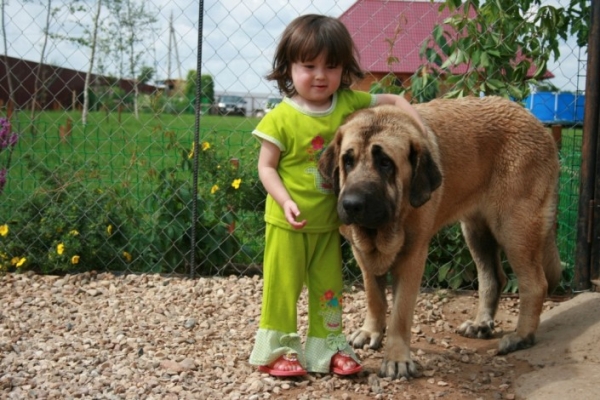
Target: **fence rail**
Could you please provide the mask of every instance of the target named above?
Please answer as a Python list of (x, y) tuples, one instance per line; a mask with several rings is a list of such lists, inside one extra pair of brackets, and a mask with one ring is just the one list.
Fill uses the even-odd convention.
[[(10, 121), (10, 131), (18, 134), (18, 142), (0, 152), (0, 168), (6, 169), (0, 200), (0, 266), (5, 270), (32, 269), (50, 273), (92, 269), (138, 272), (213, 274), (248, 274), (260, 271), (264, 234), (263, 211), (265, 194), (256, 174), (258, 143), (249, 134), (259, 120), (254, 114), (268, 98), (280, 95), (263, 77), (268, 72), (277, 39), (285, 25), (298, 15), (313, 11), (339, 17), (353, 7), (354, 1), (303, 1), (274, 6), (269, 2), (206, 2), (202, 28), (199, 24), (197, 5), (182, 6), (179, 2), (126, 0), (136, 13), (128, 18), (117, 6), (119, 2), (107, 2), (100, 9), (106, 17), (94, 27), (95, 6), (70, 9), (64, 1), (55, 2), (50, 10), (35, 2), (12, 2), (4, 5), (7, 48), (0, 67), (0, 115)], [(563, 123), (560, 154), (561, 167), (557, 238), (564, 268), (563, 287), (568, 290), (574, 273), (582, 133), (580, 122)], [(457, 226), (450, 226), (434, 237), (423, 286), (434, 287), (473, 288), (477, 285), (473, 263)], [(556, 90), (581, 94), (585, 80), (586, 52), (571, 39), (560, 43), (561, 58), (549, 66)], [(194, 104), (199, 80), (208, 79), (211, 90), (204, 94), (214, 99), (222, 94), (234, 94), (247, 100), (245, 116), (200, 114), (198, 146), (194, 146), (195, 124)], [(345, 273), (349, 280), (358, 280), (360, 273), (345, 244)], [(410, 23), (426, 23), (438, 9), (432, 4), (429, 11)], [(407, 52), (395, 54), (398, 59), (419, 50), (422, 43), (411, 43)], [(203, 29), (202, 55), (198, 54), (197, 29)], [(89, 68), (92, 80), (87, 96), (83, 90)], [(98, 34), (94, 57), (90, 46), (93, 30)], [(369, 79), (376, 81), (381, 74), (366, 67)], [(372, 16), (368, 23), (377, 29), (380, 17)], [(198, 217), (194, 224), (191, 211), (197, 203)], [(193, 181), (194, 173), (198, 174), (197, 199)], [(194, 156), (198, 156), (199, 168), (194, 172)], [(201, 76), (195, 68), (201, 55)]]

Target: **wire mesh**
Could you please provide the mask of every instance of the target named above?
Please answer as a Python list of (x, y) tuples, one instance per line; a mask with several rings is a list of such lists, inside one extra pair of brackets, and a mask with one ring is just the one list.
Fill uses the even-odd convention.
[[(285, 25), (301, 14), (318, 13), (349, 18), (368, 2), (377, 4), (362, 22), (364, 30), (353, 32), (368, 78), (358, 86), (369, 91), (389, 73), (376, 65), (390, 67), (390, 53), (401, 67), (392, 84), (408, 87), (410, 77), (425, 61), (417, 56), (423, 43), (407, 37), (396, 38), (397, 47), (384, 50), (392, 37), (384, 32), (403, 32), (439, 19), (438, 4), (427, 2), (397, 2), (410, 5), (394, 17), (395, 26), (382, 26), (390, 1), (310, 0), (287, 2), (207, 1), (200, 4), (180, 1), (136, 0), (81, 2), (52, 1), (2, 2), (4, 48), (1, 67), (0, 114), (11, 121), (10, 131), (18, 134), (18, 142), (0, 152), (0, 167), (6, 166), (5, 182), (0, 198), (0, 224), (3, 228), (0, 262), (5, 270), (31, 269), (51, 273), (94, 269), (175, 274), (246, 274), (260, 272), (264, 235), (263, 211), (265, 194), (256, 172), (259, 143), (249, 134), (275, 98), (281, 98), (274, 85), (263, 78), (269, 71), (276, 44)], [(575, 117), (568, 119), (552, 118), (545, 123), (562, 125), (560, 190), (557, 238), (565, 270), (563, 286), (568, 287), (574, 267), (581, 139), (580, 103), (576, 99), (569, 103)], [(443, 229), (432, 242), (423, 286), (429, 287), (475, 288), (476, 281), (474, 266), (457, 225)], [(581, 95), (585, 86), (586, 52), (572, 37), (560, 42), (560, 58), (549, 64), (554, 90)], [(361, 274), (344, 243), (345, 273), (348, 280), (357, 280)], [(554, 101), (543, 106), (556, 114)], [(567, 0), (552, 2), (567, 8)]]

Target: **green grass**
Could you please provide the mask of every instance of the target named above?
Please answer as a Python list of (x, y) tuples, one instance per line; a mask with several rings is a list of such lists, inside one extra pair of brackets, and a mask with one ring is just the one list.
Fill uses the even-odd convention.
[[(85, 180), (90, 187), (103, 187), (117, 185), (142, 200), (150, 191), (150, 180), (157, 172), (176, 166), (191, 149), (194, 135), (195, 115), (141, 114), (138, 121), (131, 114), (108, 114), (101, 112), (90, 113), (87, 125), (81, 124), (80, 112), (39, 112), (34, 124), (30, 124), (29, 113), (22, 112), (12, 121), (13, 131), (20, 133), (20, 140), (14, 150), (8, 180), (3, 194), (0, 198), (0, 215), (7, 216), (40, 185), (38, 172), (45, 168), (52, 170), (69, 165), (75, 172), (74, 178)], [(250, 150), (255, 152), (258, 143), (250, 133), (259, 120), (252, 118), (213, 116), (202, 116), (200, 122), (200, 142), (208, 142), (223, 157), (239, 157)], [(70, 118), (72, 127), (71, 136), (60, 138), (60, 127), (65, 126)]]
[(562, 145), (559, 154), (561, 165), (561, 173), (559, 179), (558, 224), (557, 241), (562, 262), (565, 268), (564, 277), (566, 281), (570, 281), (572, 277), (575, 259), (577, 232), (576, 226), (578, 215), (581, 158), (582, 130), (574, 128), (563, 129), (562, 136)]

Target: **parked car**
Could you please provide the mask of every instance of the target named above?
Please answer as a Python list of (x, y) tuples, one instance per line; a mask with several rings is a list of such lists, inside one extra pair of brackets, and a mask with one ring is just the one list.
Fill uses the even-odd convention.
[(246, 116), (246, 101), (243, 97), (239, 96), (229, 95), (221, 96), (217, 99), (216, 104), (215, 110), (217, 114), (224, 115), (235, 115)]
[(278, 97), (270, 97), (272, 98), (268, 98), (265, 104), (265, 108), (263, 109), (258, 109), (254, 111), (255, 116), (261, 118), (265, 115), (270, 111), (283, 100), (282, 98)]

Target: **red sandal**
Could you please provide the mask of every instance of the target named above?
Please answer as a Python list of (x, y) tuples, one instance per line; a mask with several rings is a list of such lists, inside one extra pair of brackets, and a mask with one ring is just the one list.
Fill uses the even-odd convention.
[[(267, 373), (272, 376), (281, 377), (286, 377), (301, 376), (306, 375), (307, 371), (302, 367), (297, 358), (297, 355), (293, 353), (282, 355), (269, 365), (259, 366), (258, 369), (261, 372)], [(291, 366), (294, 369), (290, 369)]]
[[(331, 363), (331, 371), (335, 374), (344, 376), (348, 375), (352, 375), (362, 371), (362, 366), (353, 359), (353, 358), (346, 354), (341, 352), (338, 352), (332, 356)], [(356, 365), (354, 367), (347, 369), (343, 368), (349, 363)]]

